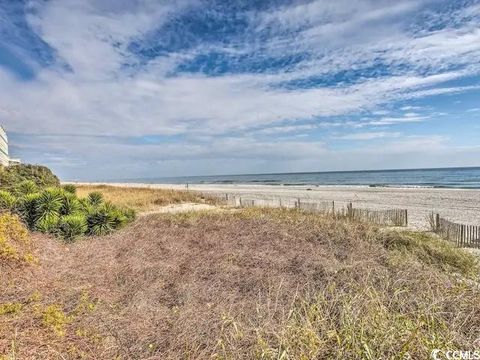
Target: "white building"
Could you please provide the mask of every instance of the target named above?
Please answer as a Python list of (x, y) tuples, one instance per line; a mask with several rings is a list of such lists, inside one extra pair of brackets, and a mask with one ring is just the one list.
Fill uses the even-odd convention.
[(20, 160), (16, 159), (12, 159), (9, 157), (8, 138), (6, 133), (3, 127), (1, 125), (0, 127), (0, 165), (5, 166), (13, 165), (17, 165), (20, 164)]
[(4, 129), (0, 125), (0, 165), (7, 166), (9, 165), (9, 161), (10, 161), (9, 157), (8, 146), (8, 138), (6, 133)]

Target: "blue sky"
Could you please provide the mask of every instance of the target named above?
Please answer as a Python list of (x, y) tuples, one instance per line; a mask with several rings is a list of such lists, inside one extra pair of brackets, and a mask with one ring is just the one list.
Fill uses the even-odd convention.
[(169, 1), (147, 0), (0, 0), (0, 121), (9, 133), (12, 155), (30, 163), (41, 163), (51, 167), (64, 179), (90, 180), (240, 173), (313, 171), (457, 166), (479, 166), (480, 153), (480, 1), (458, 0), (367, 0), (239, 1), (189, 0)]

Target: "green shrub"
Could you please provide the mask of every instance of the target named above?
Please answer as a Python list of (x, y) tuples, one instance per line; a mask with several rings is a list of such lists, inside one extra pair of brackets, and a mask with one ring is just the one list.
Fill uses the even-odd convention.
[(73, 192), (75, 188), (67, 187), (55, 187), (47, 188), (39, 192), (29, 193), (36, 186), (29, 182), (25, 182), (17, 187), (18, 194), (24, 194), (17, 198), (6, 191), (0, 191), (0, 208), (17, 213), (29, 229), (60, 236), (68, 241), (72, 241), (76, 238), (83, 235), (105, 235), (124, 226), (135, 219), (135, 211), (128, 209), (121, 209), (110, 203), (105, 203), (101, 192), (94, 192), (84, 199), (79, 199)]
[(0, 210), (7, 210), (11, 211), (14, 207), (16, 202), (16, 197), (11, 194), (8, 191), (0, 190)]
[(80, 210), (85, 214), (90, 212), (93, 211), (94, 207), (95, 206), (92, 206), (88, 198), (83, 198), (79, 199)]
[(103, 203), (104, 199), (103, 194), (99, 192), (93, 192), (88, 195), (88, 200), (91, 206), (99, 206)]
[(19, 215), (23, 221), (31, 230), (34, 230), (37, 219), (37, 212), (38, 202), (40, 198), (39, 192), (34, 194), (29, 194), (19, 198), (16, 204), (16, 210)]
[(63, 205), (64, 193), (62, 189), (58, 188), (48, 188), (40, 193), (40, 195), (37, 201), (36, 212), (37, 218), (37, 222), (48, 218), (52, 219), (57, 218), (57, 221), (61, 210)]
[(64, 191), (62, 195), (62, 205), (60, 209), (60, 216), (69, 215), (79, 212), (81, 210), (81, 206), (80, 202), (77, 197), (73, 194), (69, 192)]
[(38, 192), (39, 189), (36, 183), (32, 180), (25, 180), (21, 182), (15, 187), (15, 193), (19, 196), (21, 196), (31, 194)]
[(73, 241), (76, 237), (82, 236), (86, 233), (88, 229), (87, 222), (85, 215), (81, 214), (71, 214), (73, 215), (68, 215), (61, 217), (59, 222), (58, 229), (58, 234), (63, 238), (68, 241)]
[(125, 212), (114, 205), (110, 203), (105, 203), (103, 206), (105, 210), (110, 216), (112, 221), (113, 226), (113, 229), (117, 229), (122, 227), (126, 225), (129, 221), (127, 216)]
[(88, 230), (88, 234), (97, 236), (106, 235), (112, 232), (116, 227), (118, 220), (115, 213), (110, 209), (106, 205), (96, 208), (91, 212), (87, 216)]
[(65, 190), (65, 191), (74, 195), (76, 194), (76, 190), (77, 190), (75, 185), (71, 184), (66, 184), (61, 187)]
[(43, 233), (47, 233), (56, 235), (58, 231), (59, 221), (59, 217), (57, 216), (48, 216), (40, 218), (39, 218), (35, 224), (35, 230), (39, 231)]
[(59, 179), (46, 167), (37, 165), (19, 164), (21, 165), (6, 167), (0, 167), (0, 188), (13, 191), (21, 183), (26, 180), (32, 180), (38, 187), (42, 188), (56, 186), (60, 185)]

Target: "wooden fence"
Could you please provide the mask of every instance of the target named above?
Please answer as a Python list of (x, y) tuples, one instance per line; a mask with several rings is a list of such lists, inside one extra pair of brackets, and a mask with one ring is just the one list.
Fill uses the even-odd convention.
[(349, 217), (354, 220), (368, 222), (380, 225), (395, 226), (400, 226), (404, 227), (408, 226), (408, 211), (405, 209), (374, 210), (355, 208), (353, 208), (353, 204), (349, 203), (347, 207), (347, 212)]
[(436, 214), (434, 223), (435, 231), (439, 235), (449, 241), (455, 243), (458, 247), (475, 248), (480, 248), (480, 226), (466, 225), (456, 223), (443, 218), (438, 214)]
[(240, 207), (272, 207), (295, 208), (307, 211), (344, 217), (357, 221), (363, 221), (385, 226), (408, 226), (408, 213), (406, 209), (373, 210), (357, 208), (354, 208), (352, 203), (347, 204), (347, 206), (338, 207), (334, 201), (313, 201), (312, 199), (290, 198), (259, 198), (245, 197), (226, 194), (225, 197), (228, 205)]

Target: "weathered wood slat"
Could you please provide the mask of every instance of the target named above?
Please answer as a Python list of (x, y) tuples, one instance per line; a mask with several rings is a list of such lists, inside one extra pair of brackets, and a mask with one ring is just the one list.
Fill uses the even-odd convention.
[(435, 218), (435, 232), (447, 240), (454, 243), (458, 246), (461, 247), (480, 248), (480, 226), (468, 225), (456, 223), (442, 218), (437, 213), (434, 218)]

